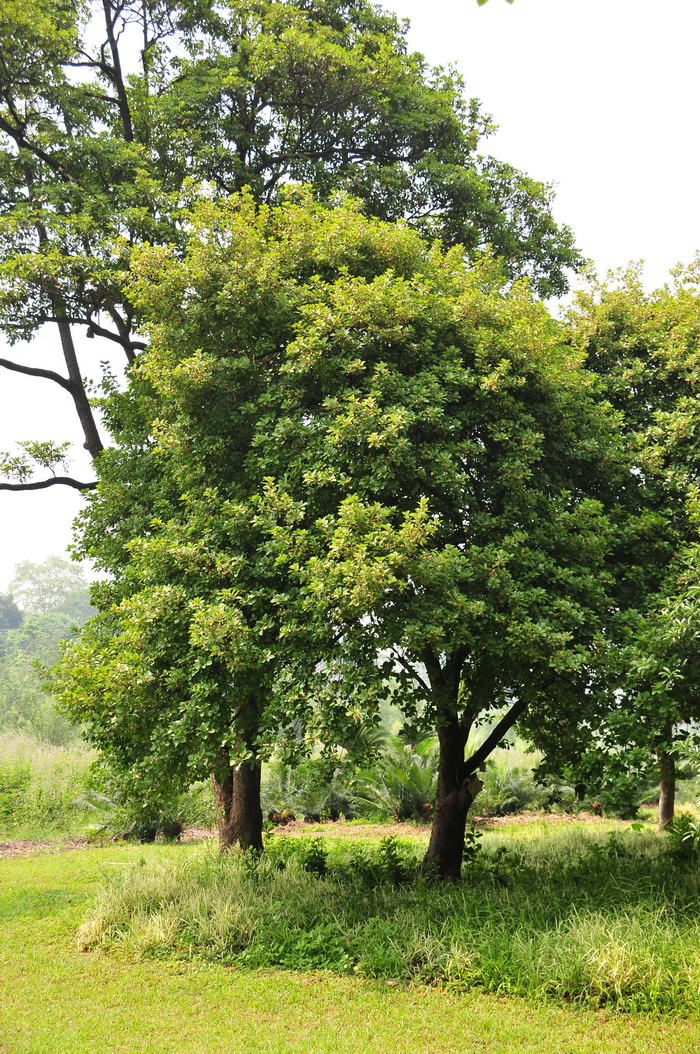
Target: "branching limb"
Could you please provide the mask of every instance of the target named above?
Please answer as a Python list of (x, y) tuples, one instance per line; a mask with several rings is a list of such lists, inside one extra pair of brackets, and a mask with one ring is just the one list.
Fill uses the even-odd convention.
[(33, 491), (45, 489), (57, 485), (67, 486), (80, 491), (91, 490), (97, 486), (97, 481), (81, 482), (72, 478), (73, 477), (52, 477), (46, 480), (26, 483), (10, 483), (0, 482), (0, 491)]
[(22, 365), (0, 357), (0, 366), (8, 370), (31, 376), (39, 377), (55, 382), (72, 394), (73, 392), (73, 387), (70, 380), (53, 371), (40, 368)]
[(392, 657), (397, 661), (404, 671), (414, 678), (426, 694), (430, 695), (431, 691), (430, 687), (414, 667), (409, 664), (399, 652), (392, 648), (391, 651)]
[(464, 779), (473, 774), (486, 760), (490, 754), (498, 745), (515, 722), (527, 708), (527, 702), (523, 699), (518, 699), (471, 757), (464, 762), (462, 768), (462, 778)]

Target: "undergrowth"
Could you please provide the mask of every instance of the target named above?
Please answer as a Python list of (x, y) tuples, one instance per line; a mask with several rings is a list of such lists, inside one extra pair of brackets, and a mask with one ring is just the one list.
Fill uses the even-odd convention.
[(42, 838), (82, 833), (89, 822), (89, 810), (78, 804), (85, 793), (89, 771), (94, 755), (91, 749), (79, 741), (65, 747), (41, 744), (34, 737), (3, 732), (0, 736), (0, 837)]
[(201, 957), (240, 967), (283, 967), (303, 970), (320, 969), (395, 982), (470, 988), (642, 1012), (691, 1012), (700, 1009), (700, 879), (696, 865), (671, 856), (665, 839), (636, 831), (603, 835), (578, 828), (522, 839), (492, 835), (472, 844), (462, 883), (442, 884), (419, 872), (418, 848), (389, 839), (378, 847), (325, 845), (323, 841), (273, 837), (263, 858), (201, 850), (194, 856), (138, 866), (106, 886), (78, 935), (82, 948), (118, 949), (137, 956)]

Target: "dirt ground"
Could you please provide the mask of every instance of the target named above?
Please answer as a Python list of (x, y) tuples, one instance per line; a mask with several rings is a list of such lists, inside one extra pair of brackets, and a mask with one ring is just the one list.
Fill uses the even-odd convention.
[[(385, 824), (376, 824), (341, 821), (322, 823), (307, 823), (298, 819), (274, 828), (274, 833), (293, 837), (309, 834), (329, 834), (350, 839), (357, 839), (393, 837), (413, 837), (423, 835), (427, 838), (430, 832), (430, 825), (401, 822)], [(603, 818), (587, 812), (571, 814), (535, 812), (524, 812), (502, 817), (474, 817), (472, 821), (475, 827), (482, 829), (496, 828), (516, 824), (544, 823), (548, 825), (563, 825), (582, 822), (596, 824), (605, 822)], [(29, 855), (83, 850), (96, 844), (85, 838), (80, 838), (62, 842), (48, 842), (23, 839), (0, 842), (0, 859)], [(180, 840), (187, 843), (215, 837), (215, 831), (202, 826), (185, 827)]]
[(0, 858), (72, 851), (81, 850), (89, 848), (91, 843), (85, 838), (55, 843), (23, 839), (10, 841), (0, 841)]
[[(366, 824), (342, 821), (310, 824), (303, 821), (295, 820), (275, 828), (275, 833), (294, 836), (311, 833), (330, 834), (351, 839), (380, 838), (392, 836), (397, 837), (413, 837), (423, 834), (426, 838), (430, 835), (431, 825), (405, 822), (398, 822), (387, 824)], [(534, 812), (524, 812), (501, 817), (469, 817), (469, 823), (480, 829), (491, 829), (516, 824), (544, 823), (548, 825), (557, 825), (586, 822), (595, 824), (605, 822), (603, 818), (588, 812), (581, 812), (573, 814)]]

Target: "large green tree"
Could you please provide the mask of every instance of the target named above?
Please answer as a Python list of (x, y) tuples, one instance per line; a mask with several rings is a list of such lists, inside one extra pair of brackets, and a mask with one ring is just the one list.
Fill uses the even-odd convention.
[[(116, 606), (112, 589), (84, 642), (67, 656), (60, 679), (65, 703), (138, 792), (209, 773), (215, 784), (222, 844), (260, 845), (259, 764), (281, 736), (293, 747), (310, 734), (328, 744), (346, 739), (352, 724), (373, 716), (390, 672), (408, 720), (436, 729), (440, 740), (439, 786), (429, 861), (445, 877), (459, 874), (467, 810), (478, 788), (477, 766), (529, 705), (534, 723), (566, 720), (586, 680), (587, 651), (606, 605), (605, 559), (608, 527), (603, 508), (612, 477), (623, 478), (608, 411), (540, 302), (522, 284), (509, 291), (490, 260), (473, 269), (461, 248), (446, 251), (407, 228), (364, 218), (357, 202), (327, 208), (294, 191), (285, 206), (258, 208), (250, 195), (195, 210), (187, 253), (153, 247), (139, 252), (134, 298), (150, 322), (151, 347), (141, 360), (130, 395), (152, 419), (161, 474), (183, 500), (142, 536), (115, 540), (103, 527), (130, 498), (129, 458), (104, 455), (105, 477), (91, 500), (83, 537), (91, 557), (110, 560), (116, 543), (128, 554)], [(477, 757), (465, 760), (464, 747), (475, 721), (506, 708), (503, 721)]]
[[(36, 364), (0, 357), (0, 368), (52, 382), (72, 401), (90, 456), (99, 457), (105, 441), (84, 380), (106, 352), (91, 355), (94, 365), (81, 365), (81, 334), (117, 352), (126, 366), (144, 347), (135, 305), (124, 286), (135, 243), (182, 244), (182, 210), (198, 187), (213, 198), (248, 186), (258, 202), (272, 201), (289, 180), (310, 182), (323, 197), (343, 187), (364, 200), (369, 211), (386, 219), (404, 217), (415, 226), (473, 250), (491, 243), (511, 276), (529, 275), (544, 294), (564, 289), (566, 268), (578, 263), (569, 230), (556, 226), (550, 212), (550, 190), (480, 150), (492, 126), (475, 101), (464, 99), (462, 82), (451, 72), (431, 69), (421, 56), (407, 51), (404, 26), (367, 0), (230, 0), (226, 3), (146, 0), (41, 0), (29, 5), (3, 0), (0, 5), (0, 330), (11, 343), (29, 341), (42, 330), (46, 350)], [(64, 445), (38, 440), (0, 459), (8, 479), (1, 488), (24, 490), (64, 484), (82, 489), (93, 484), (66, 475)]]
[(633, 268), (608, 284), (596, 283), (578, 295), (569, 318), (569, 336), (601, 379), (606, 395), (621, 413), (621, 425), (635, 471), (613, 556), (616, 602), (605, 636), (604, 661), (597, 670), (591, 695), (596, 733), (584, 725), (578, 738), (548, 744), (550, 762), (558, 756), (563, 767), (568, 759), (579, 779), (631, 810), (639, 799), (639, 788), (656, 777), (660, 787), (659, 825), (664, 826), (673, 818), (678, 753), (700, 716), (699, 698), (694, 675), (693, 645), (697, 531), (697, 471), (700, 429), (698, 410), (700, 315), (697, 264), (676, 270), (673, 283), (652, 293), (645, 292), (639, 271)]

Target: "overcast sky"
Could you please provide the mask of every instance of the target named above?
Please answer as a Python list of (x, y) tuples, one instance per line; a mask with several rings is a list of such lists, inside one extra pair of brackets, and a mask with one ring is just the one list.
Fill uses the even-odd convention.
[[(699, 86), (697, 51), (700, 38), (700, 0), (515, 0), (513, 5), (497, 0), (478, 8), (475, 0), (396, 0), (385, 5), (412, 21), (410, 43), (434, 64), (455, 64), (465, 78), (468, 95), (478, 97), (500, 127), (485, 148), (536, 178), (557, 185), (555, 216), (573, 228), (580, 248), (601, 272), (644, 258), (648, 286), (662, 285), (672, 265), (690, 261), (700, 249), (700, 199), (697, 192)], [(64, 553), (70, 540), (71, 522), (80, 507), (80, 495), (61, 487), (34, 494), (0, 493), (0, 591), (9, 583), (16, 563)], [(0, 370), (0, 449), (7, 449), (14, 439), (77, 438), (68, 395), (48, 382), (24, 379)], [(43, 339), (24, 358), (59, 370), (52, 342)], [(93, 343), (86, 342), (85, 374), (90, 372), (89, 353), (95, 354)], [(90, 472), (84, 459), (73, 464), (75, 474)]]

